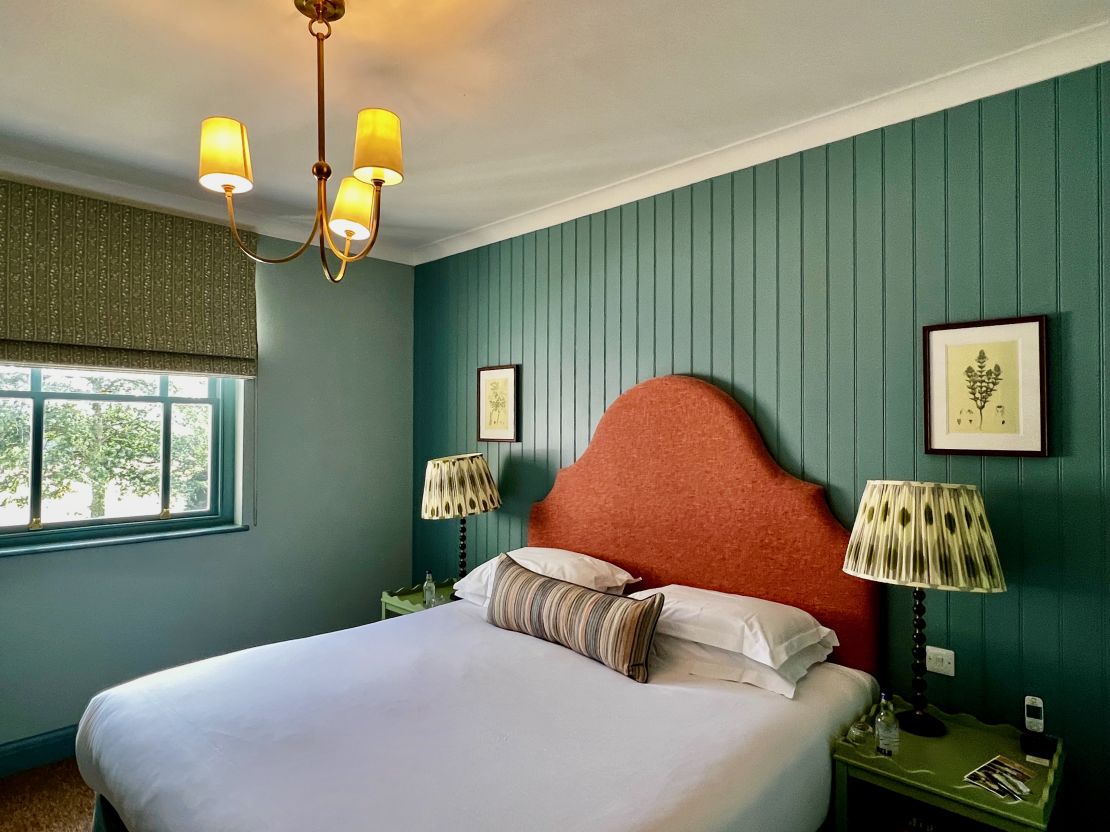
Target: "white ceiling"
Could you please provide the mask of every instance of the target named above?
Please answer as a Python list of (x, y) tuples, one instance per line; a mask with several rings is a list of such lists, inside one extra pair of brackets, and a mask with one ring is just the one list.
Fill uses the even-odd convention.
[[(404, 184), (386, 190), (380, 256), (412, 263), (471, 247), (871, 128), (1110, 58), (1110, 0), (701, 0), (351, 0), (328, 45), (328, 156), (338, 178), (349, 170), (355, 115), (362, 106), (388, 106), (403, 120), (407, 175)], [(223, 200), (195, 184), (199, 121), (208, 114), (231, 114), (248, 124), (257, 187), (236, 202), (246, 224), (287, 239), (304, 234), (313, 196), (309, 168), (315, 157), (313, 44), (290, 0), (78, 0), (32, 4), (3, 1), (6, 24), (0, 31), (0, 172), (198, 216), (223, 217)]]

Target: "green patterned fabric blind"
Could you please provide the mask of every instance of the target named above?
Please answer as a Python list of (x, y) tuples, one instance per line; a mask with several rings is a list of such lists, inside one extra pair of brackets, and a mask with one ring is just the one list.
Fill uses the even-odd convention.
[(256, 374), (257, 352), (254, 264), (234, 247), (226, 227), (0, 179), (0, 362), (110, 369), (130, 369), (249, 377)]

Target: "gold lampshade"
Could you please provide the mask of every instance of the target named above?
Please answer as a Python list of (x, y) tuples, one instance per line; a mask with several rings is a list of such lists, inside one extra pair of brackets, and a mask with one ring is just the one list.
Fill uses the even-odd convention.
[(369, 183), (376, 179), (381, 181), (387, 186), (401, 183), (404, 173), (402, 151), (400, 118), (388, 109), (362, 109), (358, 114), (354, 152), (353, 175), (362, 182)]
[(994, 539), (988, 522), (981, 494), (976, 486), (926, 482), (873, 480), (867, 483), (845, 556), (843, 571), (854, 576), (882, 582), (920, 588), (985, 592), (1003, 592), (1006, 588)]
[(349, 231), (352, 240), (367, 240), (371, 234), (370, 226), (373, 211), (374, 187), (353, 177), (345, 177), (342, 181), (331, 214), (329, 228), (337, 234), (346, 236)]
[(471, 453), (428, 460), (420, 516), (425, 519), (440, 519), (463, 518), (469, 515), (495, 510), (501, 507), (501, 498), (485, 459), (481, 453)]
[(233, 193), (245, 193), (253, 188), (253, 179), (246, 126), (234, 119), (219, 116), (203, 119), (201, 126), (199, 169), (199, 183), (207, 189), (223, 193), (226, 186), (230, 186)]

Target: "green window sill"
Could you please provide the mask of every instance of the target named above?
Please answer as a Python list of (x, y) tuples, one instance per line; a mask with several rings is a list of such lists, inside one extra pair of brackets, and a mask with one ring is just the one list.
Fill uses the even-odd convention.
[(214, 521), (209, 523), (175, 527), (152, 528), (146, 523), (141, 530), (123, 531), (118, 529), (106, 530), (104, 536), (92, 536), (69, 539), (56, 537), (39, 541), (28, 541), (27, 535), (21, 534), (18, 540), (8, 543), (0, 539), (0, 557), (27, 555), (31, 554), (165, 540), (247, 531), (251, 527), (226, 521)]

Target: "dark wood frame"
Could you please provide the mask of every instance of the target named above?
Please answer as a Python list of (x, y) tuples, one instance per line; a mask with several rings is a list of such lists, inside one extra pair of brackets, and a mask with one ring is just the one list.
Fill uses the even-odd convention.
[[(1047, 359), (1047, 314), (938, 324), (923, 327), (922, 343), (923, 347), (924, 405), (923, 410), (925, 445), (925, 454), (987, 456), (1028, 457), (1049, 457), (1047, 408), (1048, 390)], [(1030, 323), (1037, 323), (1040, 378), (1040, 437), (1041, 449), (1036, 451), (982, 450), (970, 449), (940, 449), (933, 447), (931, 419), (931, 370), (930, 335), (935, 331)]]
[[(520, 442), (521, 430), (521, 405), (522, 401), (521, 380), (521, 364), (505, 364), (479, 367), (476, 374), (476, 428), (477, 442), (500, 442), (511, 443)], [(515, 412), (514, 421), (514, 433), (513, 438), (503, 439), (483, 438), (481, 434), (482, 415), (481, 410), (481, 375), (484, 371), (513, 369), (513, 378), (514, 388), (513, 395)]]

